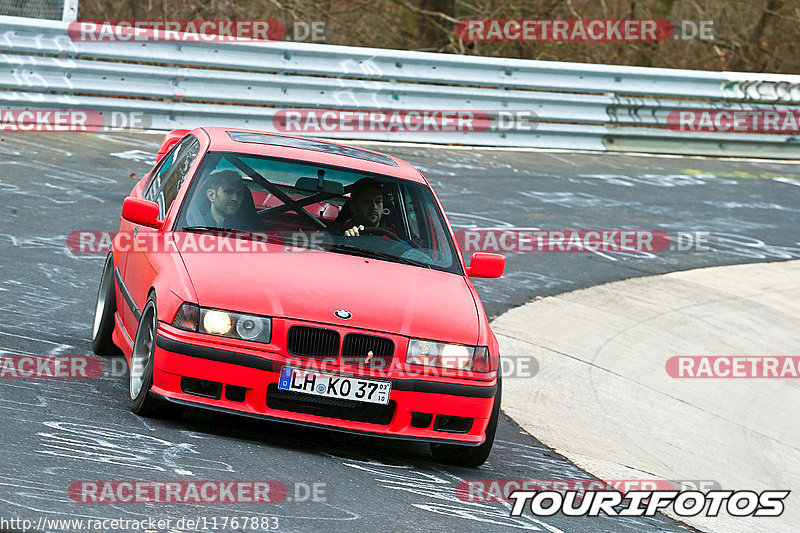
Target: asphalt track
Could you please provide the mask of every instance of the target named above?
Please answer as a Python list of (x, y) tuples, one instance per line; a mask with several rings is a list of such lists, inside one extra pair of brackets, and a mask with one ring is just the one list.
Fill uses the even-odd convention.
[[(534, 518), (529, 514), (509, 519), (507, 504), (462, 502), (454, 492), (461, 479), (585, 480), (588, 476), (503, 417), (490, 461), (478, 470), (444, 467), (430, 460), (427, 446), (359, 437), (192, 411), (167, 419), (142, 419), (129, 412), (125, 371), (91, 380), (1, 380), (0, 393), (2, 464), (0, 468), (0, 518), (104, 518), (278, 516), (281, 531), (488, 531), (677, 531), (686, 529), (668, 518)], [(651, 229), (711, 232), (711, 250), (652, 254), (539, 253), (511, 254), (505, 278), (478, 282), (487, 311), (493, 316), (533, 298), (635, 276), (713, 265), (800, 258), (797, 225), (800, 202), (800, 166), (779, 163), (534, 152), (452, 150), (395, 146), (381, 148), (415, 163), (433, 183), (456, 229), (493, 226), (556, 229)], [(70, 254), (64, 243), (72, 230), (116, 230), (122, 200), (134, 183), (129, 174), (144, 174), (161, 138), (145, 134), (29, 134), (3, 134), (0, 149), (0, 355), (90, 355), (90, 325), (103, 256)], [(79, 504), (70, 500), (67, 489), (77, 480), (208, 480), (278, 480), (289, 486), (291, 501), (266, 505), (231, 505)], [(298, 502), (293, 483), (326, 483), (326, 502)]]

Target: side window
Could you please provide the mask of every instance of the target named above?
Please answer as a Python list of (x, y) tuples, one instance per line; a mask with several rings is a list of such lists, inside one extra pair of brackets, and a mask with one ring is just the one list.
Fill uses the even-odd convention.
[(424, 237), (421, 232), (416, 208), (416, 203), (417, 202), (410, 198), (407, 204), (407, 214), (408, 222), (411, 233), (411, 236), (420, 238)]
[(449, 243), (449, 239), (442, 220), (432, 195), (420, 186), (404, 185), (403, 193), (405, 198), (406, 214), (412, 234), (416, 237), (415, 241), (422, 251), (430, 256), (434, 264), (448, 268), (452, 265), (453, 260), (452, 249)]
[(412, 238), (420, 245), (425, 248), (430, 248), (431, 236), (426, 230), (430, 229), (423, 222), (424, 212), (418, 197), (411, 188), (404, 184), (402, 187), (402, 193), (404, 200), (404, 205), (406, 213), (406, 217)]
[(185, 148), (194, 138), (193, 136), (187, 136), (187, 137), (175, 144), (159, 162), (145, 186), (144, 196), (148, 198), (152, 190), (160, 187), (162, 174), (170, 168), (176, 159), (176, 156), (180, 150)]
[(146, 190), (144, 195), (146, 199), (156, 202), (159, 206), (159, 217), (163, 218), (174, 200), (188, 172), (200, 149), (199, 141), (190, 135), (185, 138), (165, 158), (162, 165), (156, 171), (151, 182)]

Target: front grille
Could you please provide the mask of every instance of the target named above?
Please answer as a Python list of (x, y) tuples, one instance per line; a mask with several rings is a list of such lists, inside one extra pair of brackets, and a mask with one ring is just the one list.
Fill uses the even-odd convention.
[(339, 333), (334, 330), (305, 326), (296, 326), (289, 327), (287, 338), (287, 349), (289, 354), (297, 356), (335, 360), (338, 355), (340, 339)]
[(280, 390), (276, 384), (270, 384), (267, 390), (267, 408), (313, 415), (350, 421), (384, 425), (390, 424), (396, 407), (395, 401), (390, 401), (388, 405), (377, 404), (317, 396), (289, 391)]
[[(352, 365), (367, 366), (373, 368), (387, 368), (391, 363), (394, 352), (394, 344), (392, 340), (382, 337), (353, 333), (349, 333), (345, 336), (342, 351), (342, 360), (346, 363)], [(372, 356), (368, 357), (371, 350)]]

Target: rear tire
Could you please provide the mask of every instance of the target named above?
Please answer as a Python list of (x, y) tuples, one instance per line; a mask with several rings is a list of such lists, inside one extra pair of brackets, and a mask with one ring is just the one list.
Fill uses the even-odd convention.
[(131, 401), (131, 409), (133, 413), (142, 416), (155, 416), (165, 408), (163, 402), (153, 397), (150, 392), (153, 382), (153, 370), (157, 331), (157, 320), (155, 294), (151, 294), (148, 298), (141, 316), (132, 351), (129, 369), (129, 390)]
[(469, 446), (445, 444), (431, 444), (430, 447), (434, 459), (440, 462), (457, 466), (472, 467), (477, 467), (484, 464), (490, 454), (495, 436), (500, 413), (501, 400), (502, 394), (501, 375), (498, 369), (497, 380), (497, 390), (491, 416), (486, 431), (486, 437), (484, 442), (478, 446)]
[(95, 354), (107, 356), (120, 354), (121, 350), (114, 344), (112, 337), (115, 325), (115, 317), (116, 309), (113, 254), (109, 253), (106, 259), (97, 295), (92, 333), (92, 349)]

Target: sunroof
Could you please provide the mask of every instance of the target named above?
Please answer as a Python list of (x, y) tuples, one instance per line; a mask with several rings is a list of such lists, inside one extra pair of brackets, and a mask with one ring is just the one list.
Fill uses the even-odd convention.
[(252, 143), (311, 150), (351, 157), (391, 166), (399, 166), (391, 157), (356, 148), (318, 141), (261, 133), (228, 131), (227, 133), (234, 142)]

